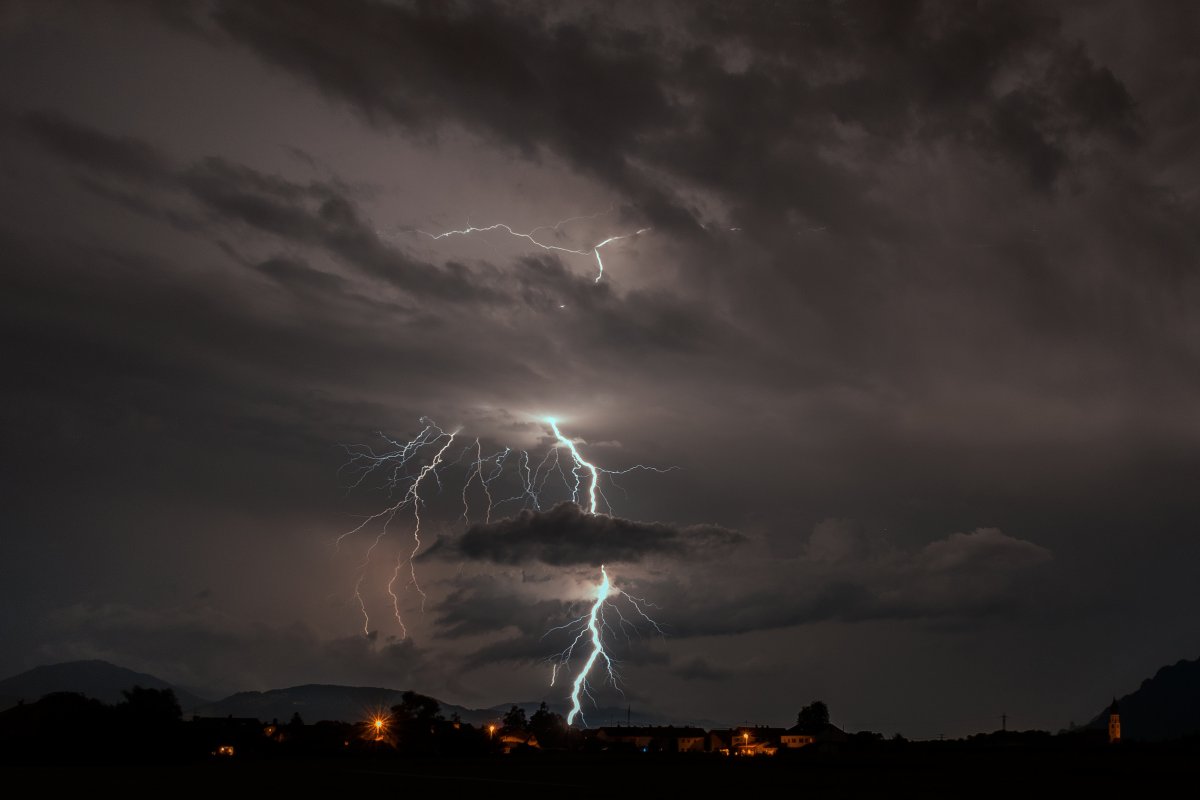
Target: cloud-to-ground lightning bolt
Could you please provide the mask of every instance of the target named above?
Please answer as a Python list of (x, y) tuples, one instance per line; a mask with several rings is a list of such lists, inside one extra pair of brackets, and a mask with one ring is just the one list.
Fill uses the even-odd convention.
[[(385, 469), (385, 485), (392, 489), (406, 480), (405, 468), (425, 446), (446, 439), (435, 456), (412, 477), (400, 500), (381, 511), (366, 518), (359, 525), (336, 538), (335, 545), (339, 545), (348, 537), (360, 531), (373, 522), (382, 520), (380, 530), (367, 550), (356, 582), (353, 596), (359, 604), (363, 619), (364, 634), (370, 635), (370, 617), (361, 590), (373, 553), (388, 532), (389, 525), (400, 511), (410, 506), (413, 508), (414, 522), (413, 535), (414, 545), (407, 558), (411, 579), (410, 583), (421, 596), (423, 610), (425, 595), (417, 579), (413, 560), (421, 546), (420, 485), (430, 473), (435, 474), (446, 451), (454, 441), (458, 431), (446, 432), (430, 420), (424, 419), (425, 427), (415, 438), (403, 444), (391, 439), (383, 437), (397, 449), (379, 455), (369, 448), (346, 448), (352, 458), (343, 468), (358, 469), (360, 474), (349, 488), (357, 487), (371, 474), (380, 469)], [(398, 555), (392, 577), (387, 586), (387, 591), (393, 602), (393, 612), (403, 637), (407, 636), (407, 627), (403, 621), (395, 586), (406, 559)]]
[[(413, 560), (422, 546), (420, 535), (421, 522), (420, 511), (421, 500), (417, 492), (421, 483), (428, 474), (436, 470), (446, 451), (452, 443), (458, 431), (448, 435), (447, 441), (437, 453), (431, 462), (423, 468), (412, 483), (406, 496), (412, 501), (415, 522), (413, 534), (414, 546), (408, 557), (408, 562), (410, 567), (411, 583), (422, 598), (421, 607), (423, 612), (426, 596), (418, 581)], [(399, 611), (396, 609), (397, 620), (400, 621)]]
[[(582, 695), (590, 696), (588, 678), (597, 661), (603, 660), (608, 682), (619, 690), (618, 677), (614, 662), (605, 645), (603, 631), (611, 629), (604, 617), (605, 608), (611, 608), (616, 614), (623, 630), (631, 625), (615, 603), (610, 603), (610, 597), (624, 597), (638, 614), (659, 634), (664, 634), (658, 623), (649, 617), (643, 607), (651, 604), (623, 592), (612, 585), (606, 567), (601, 565), (602, 579), (588, 614), (565, 626), (571, 628), (578, 627), (574, 640), (559, 656), (552, 668), (551, 687), (555, 682), (559, 668), (568, 664), (577, 645), (586, 639), (591, 647), (590, 654), (572, 683), (571, 699), (572, 707), (567, 718), (568, 725), (572, 724), (577, 715), (586, 726), (582, 713)], [(572, 473), (574, 477), (573, 499), (577, 502), (581, 489), (581, 471), (586, 470), (590, 475), (588, 486), (588, 514), (597, 514), (599, 474), (605, 472), (583, 457), (574, 441), (563, 435), (554, 418), (546, 418), (546, 422), (551, 428), (558, 443), (569, 450), (572, 460)]]
[[(364, 634), (370, 634), (370, 618), (362, 589), (372, 557), (400, 511), (412, 507), (413, 547), (398, 551), (386, 589), (403, 638), (409, 633), (401, 612), (399, 584), (406, 564), (409, 585), (421, 596), (422, 611), (426, 595), (417, 578), (415, 560), (422, 546), (422, 486), (432, 478), (441, 486), (449, 474), (462, 475), (462, 524), (471, 526), (471, 487), (478, 482), (486, 507), (482, 517), (486, 523), (498, 507), (514, 504), (539, 510), (556, 474), (569, 498), (589, 514), (599, 514), (601, 506), (612, 512), (601, 482), (638, 470), (665, 472), (675, 469), (638, 464), (618, 470), (606, 469), (587, 459), (579, 448), (586, 442), (564, 435), (555, 417), (542, 419), (552, 434), (551, 445), (540, 459), (531, 459), (529, 451), (506, 448), (487, 454), (479, 437), (465, 447), (456, 460), (446, 458), (460, 431), (446, 431), (431, 420), (422, 417), (423, 429), (411, 440), (403, 442), (384, 436), (389, 448), (379, 452), (366, 446), (346, 447), (351, 459), (343, 468), (355, 473), (349, 488), (359, 487), (373, 474), (383, 475), (382, 486), (400, 497), (395, 502), (337, 538), (337, 544), (376, 521), (380, 525), (361, 564), (353, 595), (362, 611)], [(583, 721), (583, 697), (591, 698), (589, 678), (598, 662), (603, 662), (606, 681), (620, 691), (616, 660), (606, 645), (606, 637), (649, 628), (660, 635), (664, 632), (645, 610), (652, 605), (617, 588), (604, 566), (588, 613), (551, 631), (567, 630), (573, 638), (568, 647), (553, 659), (551, 686), (564, 669), (569, 669), (577, 648), (588, 648), (588, 657), (572, 680), (570, 724), (578, 717)], [(516, 484), (516, 495), (493, 494), (493, 486)]]
[(603, 662), (605, 681), (621, 692), (616, 659), (610, 653), (605, 639), (606, 635), (615, 635), (616, 631), (605, 615), (610, 612), (616, 615), (622, 632), (629, 640), (631, 631), (640, 632), (638, 625), (625, 616), (617, 602), (623, 600), (658, 635), (665, 635), (659, 624), (648, 615), (645, 608), (652, 605), (643, 599), (632, 596), (613, 585), (606, 567), (601, 565), (601, 583), (596, 588), (594, 597), (586, 614), (565, 624), (551, 629), (547, 634), (566, 629), (574, 636), (566, 648), (555, 657), (552, 663), (551, 686), (555, 685), (559, 672), (568, 667), (578, 647), (584, 645), (590, 649), (587, 658), (571, 683), (571, 708), (567, 718), (568, 724), (573, 724), (577, 716), (586, 727), (582, 709), (584, 696), (593, 701), (589, 679), (598, 662)]
[(600, 215), (591, 215), (582, 217), (573, 217), (559, 222), (552, 226), (540, 226), (527, 233), (518, 232), (506, 223), (498, 223), (482, 227), (468, 225), (466, 228), (446, 231), (435, 234), (418, 230), (417, 232), (437, 241), (452, 236), (463, 236), (476, 233), (484, 233), (494, 231), (502, 231), (513, 237), (523, 239), (544, 250), (583, 256), (593, 256), (597, 263), (598, 271), (594, 282), (599, 283), (604, 273), (604, 264), (599, 250), (612, 243), (639, 236), (650, 231), (649, 227), (642, 228), (630, 233), (610, 236), (585, 249), (579, 249), (550, 244), (538, 240), (535, 235), (540, 230), (558, 230), (564, 225), (575, 220), (593, 218)]
[(601, 565), (602, 581), (596, 592), (596, 597), (589, 612), (586, 630), (590, 636), (593, 650), (573, 682), (571, 695), (572, 707), (567, 718), (568, 725), (573, 724), (575, 717), (580, 714), (582, 706), (580, 696), (585, 689), (587, 676), (599, 658), (604, 658), (610, 677), (613, 677), (613, 668), (611, 660), (604, 648), (600, 630), (600, 612), (608, 597), (611, 586), (606, 569)]

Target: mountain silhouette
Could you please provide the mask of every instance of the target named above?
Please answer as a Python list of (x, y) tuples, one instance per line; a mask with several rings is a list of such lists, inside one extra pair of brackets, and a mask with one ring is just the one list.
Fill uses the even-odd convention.
[(76, 692), (112, 705), (125, 699), (122, 692), (137, 686), (154, 689), (172, 689), (185, 713), (210, 702), (193, 693), (151, 675), (137, 672), (100, 660), (83, 660), (40, 666), (0, 681), (0, 710), (10, 708), (22, 701), (33, 702), (45, 695), (55, 692)]
[[(1153, 677), (1145, 680), (1137, 690), (1118, 699), (1123, 740), (1160, 741), (1200, 734), (1200, 659), (1194, 660), (1181, 660), (1172, 665), (1161, 667)], [(1108, 721), (1108, 703), (1104, 710), (1088, 724), (1088, 728), (1106, 728)]]
[[(122, 692), (135, 686), (174, 690), (185, 716), (222, 717), (233, 716), (285, 722), (298, 712), (306, 723), (326, 720), (355, 722), (399, 704), (403, 690), (394, 688), (312, 684), (259, 691), (241, 691), (219, 700), (210, 700), (151, 675), (134, 671), (100, 660), (89, 660), (40, 666), (0, 681), (0, 711), (9, 708), (21, 701), (32, 702), (51, 692), (74, 692), (111, 704), (123, 701)], [(539, 708), (540, 700), (503, 703), (484, 708), (470, 708), (440, 701), (441, 714), (448, 718), (455, 714), (464, 722), (479, 726), (498, 720), (514, 705), (521, 707), (529, 717)], [(684, 720), (668, 718), (648, 709), (634, 709), (629, 718), (632, 723), (641, 725), (686, 724), (720, 728), (720, 723), (710, 720)], [(584, 709), (590, 724), (609, 724), (626, 721), (626, 708)], [(569, 706), (558, 697), (545, 699), (551, 711), (565, 715)]]
[[(382, 687), (361, 687), (321, 684), (310, 684), (272, 690), (238, 692), (221, 700), (198, 707), (193, 713), (203, 716), (221, 717), (228, 716), (286, 721), (298, 712), (303, 720), (310, 723), (323, 720), (358, 721), (380, 711), (386, 711), (401, 702), (402, 690)], [(440, 701), (441, 712), (447, 719), (456, 713), (461, 721), (478, 726), (499, 720), (514, 704), (521, 707), (529, 717), (538, 709), (541, 701), (510, 702), (484, 708), (470, 708)], [(589, 721), (626, 720), (626, 709), (613, 707), (587, 711)], [(656, 714), (635, 712), (630, 719), (637, 724), (663, 724), (668, 721)], [(569, 707), (565, 702), (547, 700), (547, 704), (552, 711), (565, 715)]]
[[(385, 712), (401, 702), (402, 690), (382, 687), (362, 687), (321, 684), (309, 684), (262, 691), (245, 691), (236, 693), (218, 701), (200, 706), (193, 712), (198, 715), (218, 717), (229, 716), (286, 721), (298, 712), (303, 720), (310, 723), (323, 720), (357, 721), (379, 712)], [(456, 712), (465, 723), (478, 724), (498, 718), (509, 708), (472, 709), (440, 702), (442, 715), (449, 717)]]

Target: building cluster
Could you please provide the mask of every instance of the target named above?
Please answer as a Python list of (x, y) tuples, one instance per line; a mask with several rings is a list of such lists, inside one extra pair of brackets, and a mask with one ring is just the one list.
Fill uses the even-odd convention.
[(733, 728), (707, 730), (691, 727), (657, 726), (607, 726), (588, 731), (583, 734), (602, 749), (626, 749), (639, 752), (710, 753), (733, 756), (766, 756), (775, 755), (782, 750), (794, 750), (820, 743), (844, 743), (847, 738), (845, 733), (835, 726), (829, 724), (817, 732), (798, 725), (791, 728), (760, 726), (742, 726)]
[[(464, 723), (445, 724), (456, 731), (475, 730), (500, 752), (514, 752), (524, 749), (572, 749), (620, 753), (703, 753), (742, 757), (775, 755), (782, 751), (794, 750), (822, 743), (832, 745), (845, 743), (847, 735), (832, 724), (818, 732), (795, 727), (746, 726), (708, 730), (699, 727), (618, 725), (593, 728), (573, 732), (556, 742), (543, 742), (533, 731), (506, 727), (498, 723), (476, 729)], [(191, 722), (194, 728), (205, 733), (212, 744), (212, 754), (228, 756), (257, 749), (256, 743), (282, 744), (301, 737), (310, 741), (317, 739), (336, 748), (374, 744), (404, 750), (403, 736), (396, 736), (392, 725), (379, 717), (357, 725), (342, 723), (319, 723), (315, 726), (264, 724), (253, 718), (197, 718)]]

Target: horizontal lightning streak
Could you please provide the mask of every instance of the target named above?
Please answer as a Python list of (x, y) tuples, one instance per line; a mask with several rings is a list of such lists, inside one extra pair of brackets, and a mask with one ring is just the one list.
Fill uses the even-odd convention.
[(641, 228), (632, 233), (609, 236), (596, 244), (585, 249), (579, 249), (546, 243), (538, 240), (534, 235), (539, 230), (558, 230), (564, 225), (575, 220), (591, 218), (598, 215), (575, 217), (561, 221), (553, 226), (540, 226), (527, 233), (519, 232), (504, 222), (482, 227), (470, 226), (435, 234), (420, 230), (415, 231), (434, 240), (440, 240), (448, 237), (500, 231), (513, 237), (523, 239), (544, 250), (582, 256), (593, 255), (597, 263), (598, 272), (594, 282), (599, 283), (604, 273), (604, 264), (600, 254), (601, 249), (612, 243), (636, 237), (653, 230), (649, 227)]

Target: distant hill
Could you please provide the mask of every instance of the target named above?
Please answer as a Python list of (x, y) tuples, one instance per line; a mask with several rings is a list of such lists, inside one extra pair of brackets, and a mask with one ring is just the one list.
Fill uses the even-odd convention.
[[(402, 690), (378, 687), (357, 687), (337, 685), (309, 684), (281, 689), (239, 692), (221, 700), (198, 707), (194, 713), (203, 716), (221, 716), (252, 717), (266, 721), (274, 719), (285, 722), (297, 712), (307, 724), (323, 720), (357, 721), (377, 711), (385, 711), (401, 702)], [(450, 704), (442, 704), (442, 713), (448, 717), (457, 712), (463, 721), (478, 724), (499, 717), (506, 709), (470, 709)]]
[[(199, 707), (193, 712), (201, 716), (222, 716), (251, 717), (266, 721), (275, 720), (286, 722), (297, 712), (307, 724), (324, 720), (357, 721), (378, 710), (387, 710), (401, 702), (402, 690), (378, 687), (357, 687), (337, 685), (310, 684), (274, 690), (239, 692), (219, 701)], [(463, 722), (478, 726), (497, 720), (515, 704), (506, 703), (486, 708), (474, 709), (439, 701), (442, 714), (448, 718), (456, 713)], [(594, 725), (626, 721), (626, 709), (613, 707), (586, 711), (587, 720)], [(670, 720), (652, 712), (648, 714), (635, 711), (630, 718), (633, 724), (679, 724), (681, 720)], [(530, 716), (538, 709), (540, 701), (515, 702)], [(565, 715), (568, 707), (560, 702), (547, 702), (552, 711)]]
[[(129, 670), (98, 659), (41, 666), (0, 681), (0, 710), (10, 708), (22, 700), (32, 702), (49, 693), (63, 691), (76, 692), (112, 705), (123, 700), (122, 691), (138, 685), (148, 688), (173, 689), (187, 719), (193, 715), (251, 717), (266, 721), (276, 719), (284, 723), (297, 712), (307, 724), (323, 720), (357, 721), (376, 711), (387, 710), (401, 702), (402, 690), (393, 688), (311, 684), (271, 690), (239, 692), (217, 701), (205, 699), (151, 675)], [(470, 708), (441, 702), (441, 711), (447, 718), (456, 713), (462, 721), (478, 726), (500, 719), (515, 703), (505, 703), (486, 708)], [(721, 727), (715, 721), (670, 719), (651, 711), (634, 709), (629, 719), (634, 725), (694, 724), (706, 727)], [(626, 722), (626, 708), (585, 709), (587, 722), (593, 726)], [(540, 701), (515, 702), (530, 716), (538, 709)], [(547, 704), (552, 710), (565, 716), (569, 707), (557, 699)]]
[[(402, 689), (315, 684), (310, 684), (272, 690), (239, 692), (221, 700), (197, 707), (193, 713), (203, 716), (222, 716), (251, 717), (266, 721), (274, 719), (285, 722), (297, 712), (307, 724), (323, 720), (357, 721), (376, 711), (385, 711), (401, 702)], [(515, 703), (507, 703), (485, 708), (469, 708), (439, 701), (442, 714), (448, 718), (455, 713), (464, 722), (477, 726), (500, 719)], [(540, 705), (540, 701), (515, 702), (531, 716)], [(624, 710), (605, 709), (596, 713), (606, 718), (624, 718)], [(566, 705), (549, 703), (552, 710), (566, 715)], [(635, 722), (643, 718), (635, 714)]]
[(22, 701), (33, 702), (45, 695), (55, 692), (75, 692), (114, 705), (124, 699), (121, 692), (136, 686), (157, 689), (172, 689), (186, 714), (209, 701), (154, 676), (137, 672), (100, 660), (85, 660), (40, 666), (0, 681), (0, 710), (10, 708)]
[[(1123, 739), (1146, 741), (1161, 741), (1200, 733), (1200, 659), (1179, 661), (1173, 665), (1162, 667), (1152, 678), (1146, 679), (1136, 691), (1118, 699)], [(1108, 721), (1107, 706), (1087, 727), (1104, 728)]]

